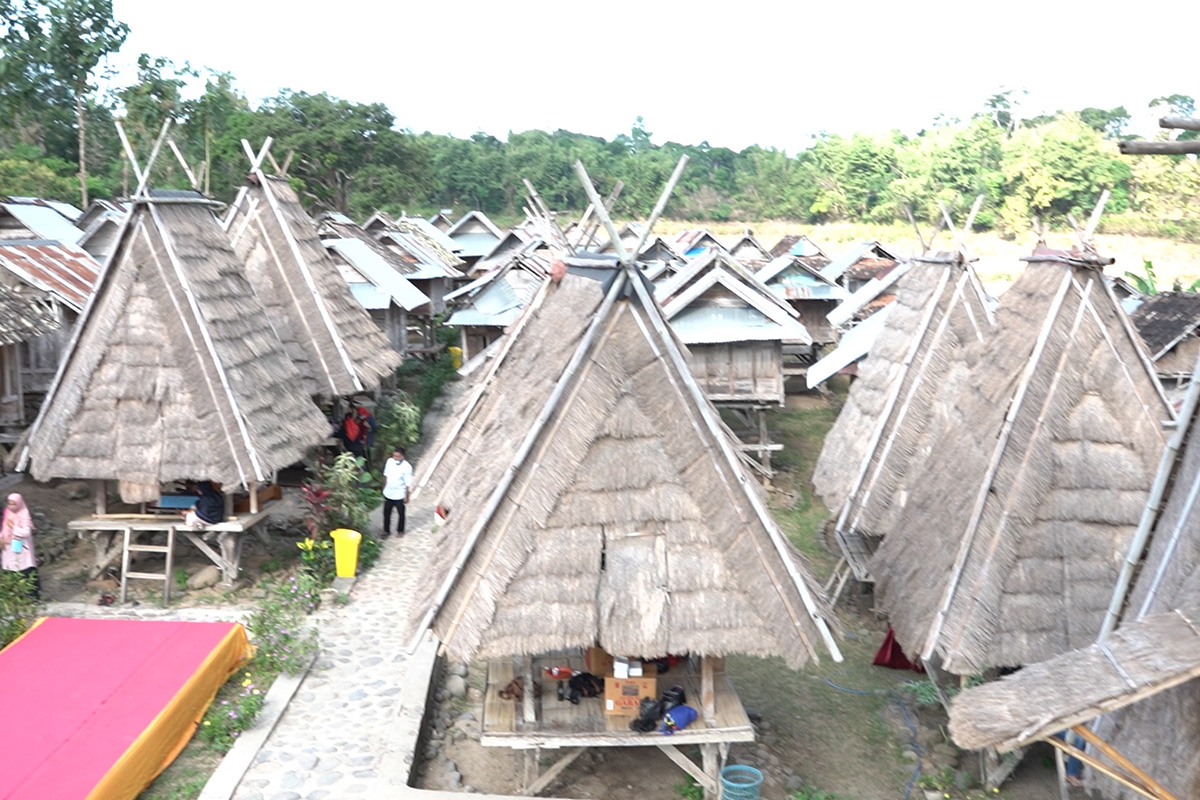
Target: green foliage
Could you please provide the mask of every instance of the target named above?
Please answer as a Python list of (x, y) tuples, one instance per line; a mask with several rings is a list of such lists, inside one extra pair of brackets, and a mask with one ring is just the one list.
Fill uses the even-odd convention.
[(319, 648), (316, 631), (306, 625), (305, 617), (315, 609), (319, 602), (319, 585), (313, 577), (302, 571), (287, 580), (270, 586), (258, 609), (248, 618), (247, 627), (252, 642), (256, 647), (255, 663), (260, 670), (273, 674), (281, 673), (298, 674), (306, 668)]
[(348, 452), (342, 452), (331, 464), (321, 467), (319, 484), (328, 490), (328, 512), (324, 522), (327, 526), (322, 532), (338, 528), (347, 528), (361, 532), (369, 528), (371, 511), (380, 501), (374, 480), (369, 472), (364, 471), (364, 461)]
[(426, 413), (441, 393), (446, 383), (454, 378), (457, 372), (448, 353), (443, 350), (434, 361), (426, 364), (421, 372), (415, 399), (422, 414)]
[(422, 410), (406, 392), (385, 397), (377, 404), (375, 414), (378, 424), (376, 439), (381, 453), (386, 457), (398, 446), (407, 449), (418, 441), (421, 429)]
[(180, 568), (174, 569), (173, 579), (177, 588), (182, 591), (186, 589), (189, 576), (186, 569)]
[(248, 669), (233, 676), (221, 689), (205, 714), (197, 732), (200, 739), (225, 753), (230, 749), (239, 735), (254, 723), (264, 704), (266, 690), (256, 683), (254, 674)]
[(1143, 268), (1143, 274), (1138, 274), (1131, 271), (1125, 271), (1125, 275), (1139, 292), (1148, 295), (1157, 294), (1156, 277), (1153, 262), (1149, 259), (1144, 259)]
[(32, 578), (19, 572), (7, 570), (0, 570), (0, 648), (4, 647), (25, 632), (37, 616), (38, 604), (33, 598), (33, 582)]
[(703, 788), (692, 776), (687, 776), (684, 782), (675, 784), (673, 788), (676, 795), (683, 800), (703, 800), (705, 793)]
[(834, 793), (830, 792), (810, 786), (807, 786), (789, 795), (788, 800), (840, 800), (840, 796)]
[[(930, 679), (924, 678), (905, 682), (898, 685), (897, 689), (908, 696), (918, 705), (935, 706), (941, 703), (937, 688)], [(965, 687), (955, 686), (941, 686), (941, 692), (947, 702), (957, 695), (964, 688), (970, 688), (981, 684), (985, 681), (981, 675), (975, 675), (968, 678)]]
[(923, 789), (929, 789), (943, 791), (955, 787), (955, 770), (948, 768), (935, 773), (923, 773), (918, 780), (918, 786)]

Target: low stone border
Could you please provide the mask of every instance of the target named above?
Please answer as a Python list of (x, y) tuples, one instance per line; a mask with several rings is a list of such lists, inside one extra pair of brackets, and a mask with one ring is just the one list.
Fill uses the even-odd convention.
[(292, 698), (318, 657), (314, 655), (305, 669), (297, 675), (282, 674), (277, 677), (268, 691), (262, 708), (254, 725), (239, 736), (204, 786), (197, 800), (229, 800), (285, 711)]

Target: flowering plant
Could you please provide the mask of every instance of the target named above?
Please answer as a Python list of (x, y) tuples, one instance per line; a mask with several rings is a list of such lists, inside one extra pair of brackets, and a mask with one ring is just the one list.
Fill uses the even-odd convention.
[(240, 682), (229, 681), (218, 694), (218, 698), (208, 709), (198, 731), (200, 739), (215, 746), (222, 751), (227, 751), (241, 733), (252, 725), (260, 712), (265, 700), (264, 693), (255, 682), (251, 671), (245, 671)]

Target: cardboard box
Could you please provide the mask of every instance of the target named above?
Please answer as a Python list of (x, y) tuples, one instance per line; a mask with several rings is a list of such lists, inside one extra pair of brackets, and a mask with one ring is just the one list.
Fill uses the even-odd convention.
[(585, 656), (585, 661), (588, 672), (601, 678), (613, 676), (614, 658), (602, 648), (597, 646), (594, 646), (587, 649)]
[(657, 680), (653, 678), (634, 678), (622, 679), (605, 677), (604, 710), (605, 715), (636, 716), (642, 698), (649, 697), (657, 697)]

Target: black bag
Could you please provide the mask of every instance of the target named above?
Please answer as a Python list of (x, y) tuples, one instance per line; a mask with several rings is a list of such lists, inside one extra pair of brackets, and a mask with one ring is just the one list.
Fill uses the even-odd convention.
[(661, 701), (651, 697), (645, 697), (640, 701), (638, 716), (629, 725), (630, 729), (637, 732), (651, 732), (655, 730), (662, 713)]
[(661, 700), (661, 713), (664, 714), (678, 706), (685, 705), (687, 701), (685, 691), (682, 685), (676, 684), (667, 689), (663, 694)]
[(596, 675), (585, 672), (573, 674), (569, 681), (570, 695), (573, 703), (577, 703), (580, 696), (590, 698), (602, 696), (604, 689), (603, 681)]

